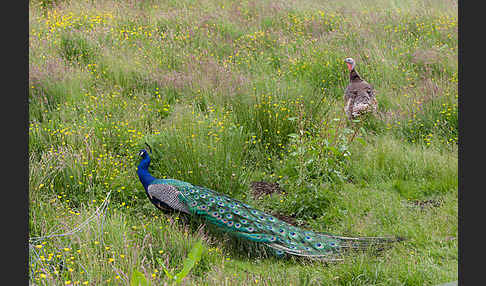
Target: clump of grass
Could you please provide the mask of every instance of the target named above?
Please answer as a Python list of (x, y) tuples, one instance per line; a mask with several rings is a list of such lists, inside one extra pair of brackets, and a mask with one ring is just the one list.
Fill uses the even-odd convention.
[(353, 180), (362, 180), (368, 184), (381, 184), (388, 183), (392, 184), (392, 189), (396, 190), (406, 198), (423, 198), (428, 196), (446, 193), (456, 190), (458, 185), (457, 168), (457, 158), (452, 158), (446, 154), (441, 154), (441, 151), (430, 150), (420, 145), (415, 145), (405, 146), (397, 144), (397, 140), (387, 136), (375, 138), (377, 141), (367, 145), (359, 150), (353, 148), (352, 155), (355, 159), (350, 161), (347, 170)]
[(97, 51), (91, 42), (79, 34), (75, 33), (66, 33), (61, 33), (60, 40), (60, 55), (69, 63), (87, 64), (94, 62), (95, 58), (97, 55)]
[(191, 113), (182, 115), (179, 122), (185, 126), (173, 126), (157, 135), (149, 136), (145, 139), (152, 147), (154, 151), (151, 167), (155, 176), (163, 178), (175, 178), (187, 181), (193, 184), (209, 187), (229, 195), (238, 196), (244, 192), (247, 177), (252, 168), (240, 168), (246, 164), (247, 157), (244, 150), (250, 145), (248, 136), (242, 128), (231, 123), (229, 110), (221, 113), (210, 109), (209, 115), (193, 117)]

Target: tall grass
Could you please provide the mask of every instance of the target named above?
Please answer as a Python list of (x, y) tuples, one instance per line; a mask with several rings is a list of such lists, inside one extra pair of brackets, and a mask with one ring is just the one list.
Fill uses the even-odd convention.
[[(208, 250), (183, 282), (187, 284), (246, 285), (270, 284), (301, 285), (433, 285), (457, 279), (457, 192), (458, 186), (457, 125), (457, 2), (445, 1), (276, 1), (82, 1), (31, 1), (29, 7), (29, 229), (30, 238), (29, 279), (35, 285), (127, 285), (134, 270), (140, 271), (152, 285), (170, 283), (163, 270), (165, 266), (175, 274), (194, 243), (200, 240)], [(177, 178), (233, 196), (265, 211), (293, 218), (305, 228), (351, 236), (398, 235), (408, 239), (378, 254), (365, 252), (348, 256), (343, 263), (327, 264), (292, 259), (279, 260), (216, 231), (198, 221), (176, 213), (161, 213), (147, 200), (136, 175), (137, 153), (147, 143), (153, 147), (151, 171), (156, 177)], [(354, 57), (360, 75), (376, 88), (379, 112), (352, 123), (343, 116), (343, 93), (349, 79), (343, 58)], [(284, 192), (254, 199), (250, 183), (261, 180), (278, 182)], [(109, 202), (100, 214), (95, 211), (109, 194)]]

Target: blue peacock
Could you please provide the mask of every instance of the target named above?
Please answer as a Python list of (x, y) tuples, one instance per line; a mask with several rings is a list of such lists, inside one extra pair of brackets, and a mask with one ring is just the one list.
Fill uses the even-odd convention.
[(207, 222), (216, 226), (221, 230), (238, 237), (262, 244), (274, 251), (277, 256), (289, 255), (334, 260), (335, 255), (350, 249), (365, 249), (373, 245), (384, 245), (401, 239), (378, 237), (363, 237), (357, 238), (337, 236), (332, 234), (301, 229), (237, 200), (207, 188), (195, 185), (175, 179), (158, 179), (153, 177), (148, 170), (151, 160), (147, 149), (142, 149), (139, 153), (141, 160), (138, 166), (137, 173), (149, 199), (156, 207), (162, 210), (180, 211), (187, 214), (204, 218)]

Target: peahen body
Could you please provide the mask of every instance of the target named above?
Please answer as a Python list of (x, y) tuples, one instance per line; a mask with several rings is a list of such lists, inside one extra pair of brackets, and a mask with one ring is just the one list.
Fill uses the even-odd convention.
[(349, 73), (350, 71), (349, 77), (350, 81), (345, 91), (344, 100), (345, 98), (345, 112), (349, 119), (353, 119), (363, 114), (370, 112), (376, 112), (377, 108), (377, 102), (374, 87), (367, 82), (361, 78), (356, 69), (356, 64), (353, 58), (346, 58), (345, 61), (348, 67)]
[(175, 210), (192, 215), (204, 217), (208, 222), (233, 235), (256, 242), (262, 243), (274, 250), (278, 256), (286, 254), (316, 258), (331, 258), (333, 254), (337, 254), (347, 249), (364, 248), (374, 244), (382, 244), (397, 241), (392, 238), (353, 238), (337, 236), (326, 233), (320, 233), (302, 229), (289, 224), (273, 216), (256, 209), (244, 203), (212, 190), (175, 179), (158, 179), (153, 177), (148, 170), (150, 163), (150, 156), (146, 150), (141, 150), (139, 154), (142, 158), (138, 166), (137, 173), (148, 197), (154, 205), (163, 210)]

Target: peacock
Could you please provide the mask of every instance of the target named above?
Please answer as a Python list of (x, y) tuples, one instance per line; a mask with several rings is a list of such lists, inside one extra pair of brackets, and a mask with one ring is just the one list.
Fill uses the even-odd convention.
[(270, 248), (279, 257), (287, 255), (314, 258), (319, 258), (329, 260), (341, 260), (337, 258), (331, 258), (347, 249), (364, 249), (372, 245), (384, 245), (401, 239), (381, 237), (363, 237), (357, 238), (337, 236), (331, 234), (301, 229), (264, 212), (254, 208), (249, 205), (213, 190), (176, 179), (162, 179), (154, 178), (148, 170), (151, 160), (147, 150), (143, 149), (138, 152), (141, 160), (138, 166), (137, 173), (148, 197), (155, 206), (162, 210), (176, 211), (203, 218), (210, 224), (237, 237), (258, 243)]

